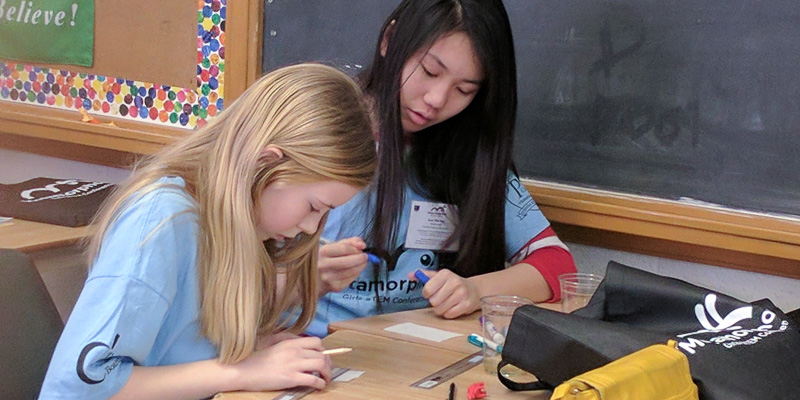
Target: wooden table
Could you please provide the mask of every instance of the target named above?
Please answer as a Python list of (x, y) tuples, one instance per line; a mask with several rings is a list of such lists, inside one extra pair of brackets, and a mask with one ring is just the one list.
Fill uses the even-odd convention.
[(15, 249), (27, 253), (75, 244), (87, 237), (91, 234), (91, 230), (88, 226), (80, 227), (68, 227), (23, 220), (15, 218), (9, 222), (0, 224), (0, 248)]
[[(431, 389), (420, 389), (409, 385), (465, 357), (463, 353), (433, 346), (413, 343), (359, 332), (342, 330), (333, 333), (323, 340), (326, 348), (351, 347), (355, 350), (345, 354), (333, 356), (334, 366), (359, 371), (365, 371), (363, 375), (349, 382), (332, 382), (324, 390), (311, 393), (304, 399), (350, 399), (361, 400), (390, 399), (427, 399), (438, 400), (447, 399), (450, 382), (454, 382), (457, 388), (455, 398), (461, 400), (466, 399), (469, 385), (476, 382), (484, 382), (489, 399), (514, 399), (547, 400), (551, 393), (547, 391), (515, 392), (509, 390), (493, 375), (486, 372), (481, 364), (446, 382)], [(234, 392), (217, 394), (215, 400), (271, 400), (279, 396), (284, 392)]]
[[(478, 348), (468, 342), (466, 338), (471, 333), (482, 334), (482, 328), (478, 320), (481, 311), (455, 319), (444, 319), (435, 315), (432, 308), (419, 309), (335, 322), (328, 325), (330, 333), (346, 330), (360, 332), (450, 350), (465, 354), (474, 353)], [(462, 336), (455, 337), (441, 342), (437, 342), (413, 336), (388, 331), (384, 328), (408, 322), (461, 334)], [(556, 303), (538, 303), (537, 306), (560, 311), (560, 305)]]

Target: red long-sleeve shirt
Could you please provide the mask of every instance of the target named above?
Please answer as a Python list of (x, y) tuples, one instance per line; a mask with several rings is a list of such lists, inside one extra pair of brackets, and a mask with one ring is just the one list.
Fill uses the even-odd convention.
[(565, 273), (576, 272), (576, 266), (573, 258), (569, 250), (557, 236), (552, 227), (547, 227), (546, 229), (533, 238), (512, 257), (511, 264), (525, 263), (533, 266), (540, 272), (550, 287), (553, 293), (553, 297), (547, 301), (551, 302), (555, 302), (560, 300), (560, 288), (558, 280), (559, 275)]

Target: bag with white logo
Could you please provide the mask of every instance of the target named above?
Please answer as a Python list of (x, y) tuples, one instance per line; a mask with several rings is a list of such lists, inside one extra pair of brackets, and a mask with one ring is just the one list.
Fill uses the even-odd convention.
[(533, 306), (523, 306), (516, 310), (508, 331), (498, 371), (506, 364), (512, 364), (534, 374), (539, 381), (530, 383), (516, 383), (498, 373), (501, 381), (512, 390), (551, 389), (567, 380), (651, 345), (673, 339), (688, 359), (692, 377), (699, 390), (700, 400), (738, 400), (799, 398), (793, 388), (800, 379), (800, 327), (767, 299), (749, 303), (676, 279), (664, 277), (610, 261), (603, 281), (587, 306), (570, 314), (565, 314)]
[(109, 183), (83, 181), (71, 179), (36, 178), (16, 184), (0, 184), (0, 215), (33, 221), (73, 227), (82, 226), (89, 224), (94, 215), (107, 197), (116, 186)]

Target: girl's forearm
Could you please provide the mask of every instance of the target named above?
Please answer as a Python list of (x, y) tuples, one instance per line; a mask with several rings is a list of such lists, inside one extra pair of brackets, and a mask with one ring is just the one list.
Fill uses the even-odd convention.
[(210, 397), (219, 392), (238, 390), (237, 375), (235, 369), (228, 365), (221, 364), (215, 359), (168, 366), (146, 367), (135, 366), (128, 380), (121, 390), (112, 398), (113, 400), (142, 399), (156, 400), (163, 399), (189, 399), (193, 400)]
[(552, 292), (550, 286), (539, 271), (529, 264), (521, 263), (509, 267), (503, 270), (485, 274), (479, 275), (469, 278), (473, 283), (477, 289), (480, 297), (503, 294), (506, 295), (515, 295), (528, 298), (536, 302), (546, 301), (552, 297)]

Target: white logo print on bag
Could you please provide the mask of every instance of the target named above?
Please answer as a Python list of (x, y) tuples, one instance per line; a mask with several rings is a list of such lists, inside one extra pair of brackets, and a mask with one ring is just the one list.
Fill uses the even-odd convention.
[[(56, 200), (66, 198), (71, 198), (87, 196), (111, 186), (113, 184), (98, 182), (83, 182), (73, 179), (56, 181), (41, 188), (36, 188), (25, 190), (20, 192), (21, 202), (26, 203), (32, 203), (47, 200)], [(54, 193), (37, 198), (36, 192)], [(69, 191), (64, 191), (58, 186), (66, 186), (71, 187)]]
[[(758, 318), (754, 319), (752, 306), (740, 307), (730, 312), (723, 318), (716, 309), (717, 294), (711, 293), (705, 296), (704, 304), (696, 304), (694, 310), (698, 321), (704, 329), (693, 332), (677, 335), (681, 340), (677, 345), (688, 354), (695, 354), (698, 348), (709, 344), (722, 346), (728, 350), (738, 346), (745, 346), (754, 345), (774, 333), (785, 332), (788, 328), (788, 321), (776, 321), (777, 315), (772, 311), (765, 309)], [(710, 321), (709, 317), (714, 321), (715, 325)]]
[[(710, 331), (719, 331), (727, 328), (734, 329), (741, 329), (738, 326), (734, 327), (733, 325), (742, 320), (748, 319), (752, 318), (752, 306), (741, 307), (729, 313), (725, 318), (721, 318), (716, 309), (716, 302), (717, 296), (714, 294), (708, 294), (705, 298), (705, 308), (700, 304), (695, 305), (695, 313), (700, 324), (706, 329)], [(718, 324), (714, 327), (707, 318), (706, 313)]]

